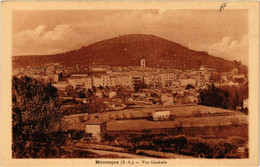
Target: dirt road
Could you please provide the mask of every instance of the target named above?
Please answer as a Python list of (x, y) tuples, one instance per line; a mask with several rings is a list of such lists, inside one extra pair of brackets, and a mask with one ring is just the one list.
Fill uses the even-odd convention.
[(114, 155), (124, 158), (141, 158), (139, 159), (143, 158), (148, 159), (146, 158), (151, 158), (155, 159), (152, 157), (138, 155), (127, 153), (116, 152), (110, 151), (99, 150), (89, 149), (78, 148), (74, 148), (75, 150), (86, 151), (101, 155)]

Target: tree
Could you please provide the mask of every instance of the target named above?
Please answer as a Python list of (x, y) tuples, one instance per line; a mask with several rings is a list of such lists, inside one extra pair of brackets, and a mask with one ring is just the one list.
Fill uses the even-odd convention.
[(176, 152), (176, 153), (180, 153), (181, 149), (185, 148), (188, 142), (188, 141), (185, 136), (181, 135), (179, 136), (177, 136), (172, 139), (174, 144), (174, 148)]
[(230, 99), (229, 98), (230, 95), (228, 91), (218, 88), (216, 88), (214, 84), (211, 85), (207, 88), (209, 89), (201, 90), (200, 93), (200, 97), (199, 95), (200, 100), (200, 104), (203, 105), (216, 107), (225, 108), (225, 109), (229, 108)]
[(23, 77), (19, 78), (14, 77), (12, 80), (12, 146), (13, 158), (40, 157), (51, 157), (57, 155), (58, 141), (59, 136), (56, 136), (61, 129), (61, 122), (63, 115), (59, 110), (60, 105), (56, 88), (52, 87), (50, 83), (44, 83), (40, 82), (35, 79), (27, 77)]
[(232, 104), (233, 109), (236, 109), (237, 106), (239, 106), (239, 96), (237, 91), (235, 94), (235, 96), (233, 100), (233, 106)]
[(83, 92), (85, 92), (84, 88), (83, 90), (78, 92), (79, 99), (80, 98), (86, 98), (86, 94)]
[(111, 134), (110, 134), (106, 132), (106, 133), (103, 134), (103, 136), (104, 140), (109, 141), (109, 145), (111, 145), (112, 141), (115, 141), (115, 135)]
[(194, 86), (190, 84), (187, 84), (185, 89), (187, 90), (192, 89), (194, 89)]
[(93, 91), (92, 93), (91, 89), (88, 89), (88, 92), (87, 90), (85, 94), (87, 95), (85, 96), (89, 98), (93, 96)]
[(142, 89), (146, 89), (147, 87), (147, 85), (143, 82), (145, 81), (142, 81), (138, 82), (134, 84), (134, 88), (135, 92), (142, 91)]
[(106, 106), (101, 99), (92, 97), (90, 99), (90, 104), (89, 102), (88, 109), (89, 113), (96, 113), (106, 111)]
[(98, 91), (97, 90), (95, 86), (92, 86), (92, 91), (94, 92)]
[(132, 91), (124, 88), (122, 87), (118, 87), (118, 89), (116, 91), (116, 97), (118, 98), (127, 99), (125, 98), (130, 98), (131, 96)]
[(217, 82), (221, 80), (221, 76), (220, 73), (214, 73), (210, 76), (210, 80), (214, 83), (215, 82)]
[(243, 84), (245, 81), (245, 79), (243, 78), (236, 78), (235, 77), (234, 82), (240, 83), (238, 84)]
[(151, 93), (151, 97), (159, 97), (159, 95), (157, 93), (153, 92)]
[(138, 134), (129, 134), (129, 138), (128, 136), (129, 140), (130, 144), (131, 142), (132, 148), (132, 149), (136, 149), (138, 145), (139, 144), (141, 139), (142, 139), (142, 136)]
[(153, 139), (156, 135), (152, 134), (142, 134), (142, 139), (148, 143), (150, 149), (153, 149), (154, 146)]
[(248, 98), (248, 85), (246, 84), (244, 85), (242, 85), (238, 87), (234, 86), (226, 86), (218, 87), (222, 90), (228, 92), (229, 95), (227, 101), (228, 99), (228, 108), (232, 109), (236, 109), (238, 105), (239, 106), (242, 106), (243, 102), (243, 100)]
[(65, 87), (65, 91), (66, 91), (68, 96), (75, 98), (77, 97), (76, 91), (74, 90), (72, 85), (69, 85)]

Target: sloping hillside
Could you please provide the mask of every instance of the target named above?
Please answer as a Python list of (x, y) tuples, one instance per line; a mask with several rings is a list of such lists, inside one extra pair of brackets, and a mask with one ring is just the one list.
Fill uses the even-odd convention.
[(95, 62), (95, 64), (105, 64), (113, 66), (125, 66), (140, 65), (140, 60), (143, 56), (146, 60), (146, 65), (150, 67), (156, 67), (156, 66), (177, 68), (188, 69), (197, 68), (201, 65), (205, 65), (216, 69), (219, 71), (228, 71), (234, 68), (238, 68), (240, 71), (247, 72), (247, 67), (233, 61), (229, 61), (216, 57), (210, 55), (206, 52), (201, 52), (195, 51), (176, 43), (152, 35), (136, 34), (132, 34), (130, 35), (125, 35), (105, 40), (80, 48), (80, 49), (64, 53), (52, 55), (32, 56), (14, 56), (13, 61), (13, 68), (17, 67), (34, 66), (51, 62), (59, 62), (65, 66), (72, 66), (79, 64), (87, 66)]

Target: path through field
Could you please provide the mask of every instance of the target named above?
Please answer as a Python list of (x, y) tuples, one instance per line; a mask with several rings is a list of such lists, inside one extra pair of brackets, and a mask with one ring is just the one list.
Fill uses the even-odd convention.
[(141, 158), (139, 159), (143, 158), (147, 159), (148, 158), (154, 158), (152, 157), (138, 155), (127, 153), (116, 152), (110, 151), (99, 150), (91, 149), (75, 148), (74, 148), (75, 150), (86, 151), (101, 155), (103, 156), (104, 155), (114, 155), (125, 158)]

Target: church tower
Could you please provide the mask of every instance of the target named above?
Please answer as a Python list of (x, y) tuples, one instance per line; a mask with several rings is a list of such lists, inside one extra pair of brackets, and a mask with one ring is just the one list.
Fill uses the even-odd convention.
[(141, 60), (141, 69), (145, 69), (145, 59), (143, 57)]

